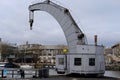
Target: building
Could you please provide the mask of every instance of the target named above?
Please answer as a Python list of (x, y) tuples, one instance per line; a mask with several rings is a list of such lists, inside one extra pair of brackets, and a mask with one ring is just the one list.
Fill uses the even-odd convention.
[(105, 48), (104, 51), (105, 56), (107, 54), (112, 54), (112, 48)]
[(42, 51), (40, 55), (39, 54), (40, 60), (40, 62), (45, 63), (55, 64), (55, 56), (58, 54), (64, 54), (63, 49), (68, 47), (64, 45), (45, 45), (42, 47)]
[(20, 53), (18, 54), (20, 54), (19, 59), (20, 57), (25, 59), (21, 59), (21, 61), (23, 61), (25, 63), (41, 63), (55, 65), (55, 58), (56, 54), (63, 54), (63, 49), (66, 48), (67, 50), (67, 46), (65, 45), (48, 45), (34, 44), (28, 44), (28, 42), (25, 43), (27, 44), (20, 45), (18, 48)]
[(112, 55), (113, 61), (116, 63), (120, 63), (120, 43), (118, 43), (112, 46), (112, 50), (113, 54)]
[(38, 59), (38, 54), (41, 54), (41, 46), (43, 45), (35, 44), (31, 44), (26, 43), (26, 44), (20, 45), (18, 46), (19, 52), (18, 56), (19, 54), (19, 56), (16, 61), (16, 62), (21, 63), (35, 63)]
[(109, 64), (113, 63), (112, 62), (112, 48), (106, 48), (104, 49), (105, 61), (106, 65)]

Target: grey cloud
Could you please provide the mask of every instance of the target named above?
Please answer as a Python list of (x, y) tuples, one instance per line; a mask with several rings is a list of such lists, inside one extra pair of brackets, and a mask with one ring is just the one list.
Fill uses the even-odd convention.
[[(36, 12), (35, 15), (35, 20), (34, 24), (33, 29), (32, 31), (29, 30), (28, 13), (29, 13), (28, 8), (29, 4), (30, 4), (35, 0), (28, 1), (30, 0), (10, 0), (12, 1), (5, 0), (1, 0), (0, 3), (0, 11), (1, 9), (0, 16), (0, 37), (4, 39), (4, 40), (8, 40), (9, 42), (16, 43), (20, 44), (26, 42), (24, 41), (28, 41), (32, 43), (49, 44), (66, 44), (66, 42), (64, 34), (60, 26), (54, 18), (47, 13), (45, 12)], [(120, 27), (119, 29), (120, 23), (119, 24), (120, 19), (120, 15), (119, 17), (120, 11), (120, 1), (118, 0), (75, 0), (56, 0), (59, 2), (69, 8), (72, 14), (79, 26), (87, 36), (89, 42), (93, 44), (93, 37), (96, 33), (99, 36), (100, 40), (99, 44), (104, 44), (107, 46), (109, 46), (116, 42), (119, 42), (119, 37), (117, 37), (115, 36), (114, 39), (110, 37), (116, 35), (119, 36), (119, 33), (115, 33), (115, 32), (119, 32)], [(83, 26), (80, 25), (82, 24)]]

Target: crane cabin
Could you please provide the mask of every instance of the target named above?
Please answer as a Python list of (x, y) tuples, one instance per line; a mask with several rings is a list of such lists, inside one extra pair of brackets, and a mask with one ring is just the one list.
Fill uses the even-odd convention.
[(79, 74), (90, 75), (103, 76), (103, 75), (105, 72), (105, 67), (104, 58), (103, 51), (104, 47), (102, 46), (86, 45), (77, 45), (77, 49), (76, 51), (78, 52), (74, 53), (68, 53), (61, 55), (56, 55), (56, 70), (58, 74), (68, 74), (75, 73)]

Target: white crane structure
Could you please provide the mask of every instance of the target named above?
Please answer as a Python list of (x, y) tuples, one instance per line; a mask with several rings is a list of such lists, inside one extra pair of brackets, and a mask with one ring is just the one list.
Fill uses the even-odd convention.
[(58, 73), (62, 73), (69, 74), (73, 73), (86, 74), (104, 74), (105, 70), (104, 59), (103, 51), (104, 47), (103, 46), (95, 45), (88, 45), (86, 39), (85, 35), (80, 29), (71, 15), (68, 9), (56, 4), (49, 0), (47, 0), (42, 2), (33, 4), (29, 6), (29, 10), (30, 12), (29, 16), (30, 28), (32, 29), (33, 22), (34, 16), (34, 11), (44, 11), (52, 15), (57, 21), (60, 25), (63, 31), (67, 41), (68, 47), (68, 53), (63, 55), (56, 55), (56, 69)]

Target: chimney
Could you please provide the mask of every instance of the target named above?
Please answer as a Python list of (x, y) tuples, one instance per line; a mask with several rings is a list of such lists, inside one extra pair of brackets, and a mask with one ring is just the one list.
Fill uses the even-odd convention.
[(95, 46), (97, 46), (97, 35), (95, 35), (94, 38)]
[(0, 38), (0, 42), (2, 42), (2, 38)]

